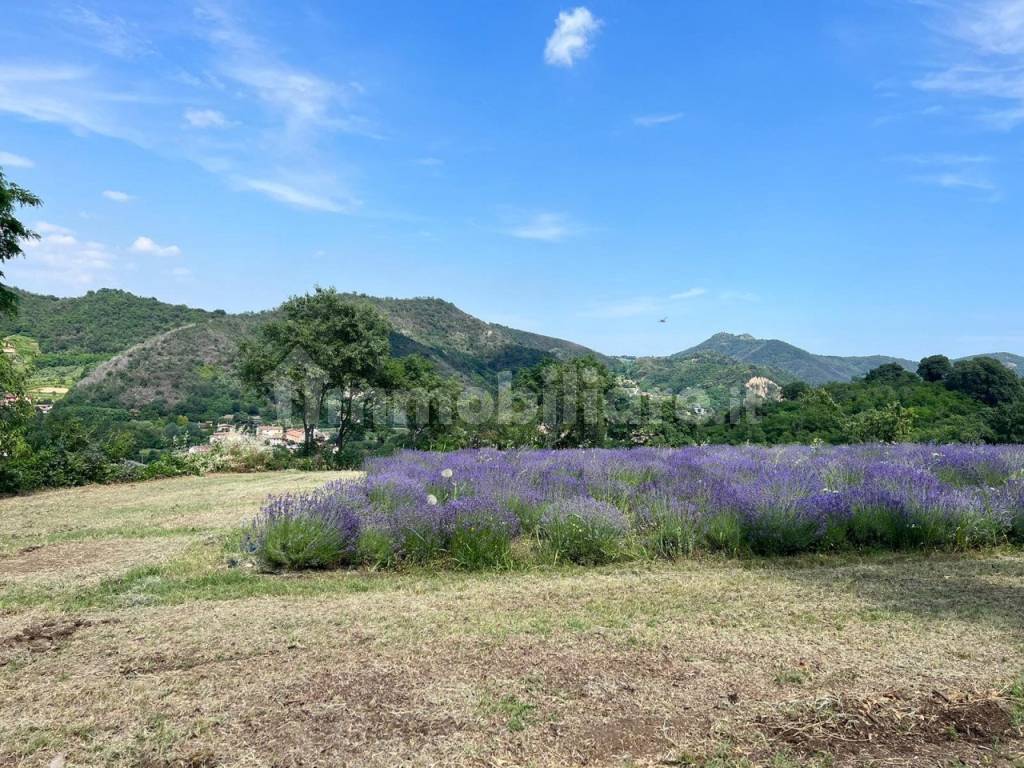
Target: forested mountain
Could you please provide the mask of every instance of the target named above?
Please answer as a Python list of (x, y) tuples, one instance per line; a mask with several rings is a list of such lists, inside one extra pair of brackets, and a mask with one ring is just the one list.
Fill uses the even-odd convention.
[(718, 333), (700, 344), (671, 356), (673, 359), (686, 358), (698, 353), (714, 352), (734, 360), (767, 367), (779, 371), (792, 378), (816, 385), (834, 381), (847, 381), (862, 375), (882, 364), (897, 363), (910, 370), (916, 369), (917, 363), (909, 360), (880, 355), (859, 357), (845, 357), (814, 354), (782, 341), (771, 339), (759, 339), (747, 334)]
[(61, 298), (16, 291), (19, 298), (17, 315), (13, 317), (0, 316), (0, 338), (15, 334), (30, 336), (38, 342), (43, 353), (84, 353), (113, 355), (155, 335), (193, 322), (224, 315), (223, 311), (209, 311), (165, 303), (153, 298), (143, 298), (121, 290), (100, 289), (75, 298)]
[[(233, 315), (169, 304), (117, 290), (101, 289), (77, 298), (59, 298), (20, 292), (20, 311), (15, 319), (0, 319), (0, 338), (16, 334), (34, 339), (40, 346), (39, 368), (85, 375), (72, 389), (70, 402), (163, 413), (177, 410), (198, 418), (243, 409), (250, 403), (234, 372), (237, 342), (274, 312)], [(591, 354), (642, 391), (675, 394), (701, 388), (717, 407), (736, 397), (752, 377), (765, 377), (781, 385), (797, 379), (816, 385), (831, 381), (848, 381), (890, 361), (912, 370), (917, 364), (891, 356), (844, 357), (813, 354), (781, 341), (721, 333), (692, 348), (668, 357), (610, 358), (575, 343), (486, 322), (463, 311), (449, 302), (433, 298), (396, 299), (347, 294), (352, 300), (369, 302), (383, 312), (393, 324), (392, 351), (397, 356), (420, 354), (434, 362), (440, 373), (478, 384), (493, 383), (500, 372), (514, 373), (549, 359), (569, 359)], [(1004, 352), (993, 356), (1024, 374), (1024, 358)]]

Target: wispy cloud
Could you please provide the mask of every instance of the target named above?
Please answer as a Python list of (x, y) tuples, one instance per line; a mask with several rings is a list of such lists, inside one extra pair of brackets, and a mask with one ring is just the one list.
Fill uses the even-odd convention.
[(700, 287), (694, 287), (681, 292), (675, 293), (670, 296), (670, 299), (675, 301), (680, 300), (687, 300), (697, 298), (707, 294), (707, 289)]
[[(128, 141), (144, 148), (186, 158), (219, 177), (234, 189), (259, 191), (273, 199), (306, 208), (352, 214), (359, 203), (325, 168), (349, 168), (335, 157), (326, 137), (341, 132), (377, 137), (381, 131), (352, 107), (365, 91), (359, 83), (339, 81), (290, 65), (271, 41), (258, 38), (214, 0), (201, 0), (194, 25), (161, 31), (161, 41), (172, 34), (191, 35), (207, 43), (195, 53), (202, 77), (171, 71), (160, 81), (136, 66), (109, 67), (101, 60), (88, 67), (45, 61), (0, 64), (0, 111), (37, 121), (59, 124), (80, 135), (96, 134)], [(149, 45), (133, 24), (74, 7), (68, 19), (83, 31), (93, 30), (112, 55), (128, 57)], [(235, 120), (205, 104), (230, 97)], [(231, 127), (229, 138), (214, 137), (213, 130)], [(164, 52), (145, 48), (156, 56)]]
[(112, 190), (104, 190), (101, 195), (109, 200), (119, 203), (127, 203), (135, 198), (131, 195), (122, 191)]
[(534, 240), (548, 242), (559, 242), (574, 234), (574, 229), (570, 223), (568, 217), (559, 213), (538, 213), (527, 220), (509, 228), (507, 234), (520, 239)]
[(587, 56), (592, 46), (592, 40), (602, 25), (602, 21), (598, 19), (586, 7), (580, 6), (572, 10), (560, 12), (556, 20), (554, 31), (547, 40), (544, 55), (546, 63), (553, 66), (572, 67), (576, 61)]
[(996, 190), (996, 186), (991, 182), (981, 179), (972, 177), (964, 173), (950, 171), (942, 173), (914, 176), (914, 180), (948, 189), (965, 189), (991, 192)]
[(147, 144), (143, 132), (131, 128), (118, 114), (125, 104), (144, 101), (140, 96), (121, 90), (105, 88), (98, 85), (91, 70), (82, 67), (46, 64), (0, 66), (0, 112), (8, 112), (41, 122), (61, 124), (78, 133), (93, 133), (131, 141), (143, 146)]
[(311, 132), (322, 130), (337, 130), (358, 133), (374, 134), (366, 120), (337, 110), (349, 105), (354, 97), (363, 93), (364, 89), (360, 83), (339, 83), (288, 65), (276, 57), (271, 46), (253, 36), (230, 14), (221, 6), (213, 2), (205, 2), (196, 9), (196, 15), (202, 24), (202, 33), (218, 52), (217, 67), (221, 75), (245, 87), (271, 109), (282, 117), (287, 131), (292, 138), (305, 140)]
[(0, 167), (32, 168), (36, 164), (30, 159), (20, 155), (4, 151), (0, 151)]
[(985, 155), (957, 153), (931, 153), (927, 154), (907, 155), (897, 159), (914, 167), (916, 172), (909, 176), (912, 181), (948, 189), (959, 189), (989, 192), (995, 192), (998, 188), (989, 175), (990, 157)]
[(205, 109), (187, 108), (183, 114), (184, 120), (190, 127), (197, 128), (221, 128), (227, 126), (228, 122), (224, 115), (219, 111), (212, 109)]
[(82, 32), (78, 39), (115, 57), (124, 58), (132, 58), (150, 50), (148, 43), (139, 31), (124, 19), (118, 16), (104, 16), (89, 8), (75, 4), (64, 11), (63, 20)]
[(262, 179), (238, 178), (237, 183), (241, 188), (261, 193), (274, 200), (291, 205), (307, 209), (335, 213), (344, 213), (351, 212), (358, 205), (358, 201), (351, 201), (343, 203), (329, 197), (310, 192), (304, 191), (285, 183)]
[(415, 162), (419, 165), (427, 167), (439, 167), (445, 163), (442, 159), (435, 157), (423, 157), (417, 159)]
[(640, 296), (606, 302), (580, 313), (582, 316), (598, 318), (617, 319), (636, 317), (656, 317), (664, 315), (671, 315), (673, 309), (679, 309), (678, 302), (692, 300), (708, 295), (707, 289), (698, 287), (664, 296)]
[(657, 114), (642, 115), (634, 117), (633, 120), (634, 125), (646, 128), (669, 124), (677, 121), (684, 116), (680, 111), (675, 113)]
[(1024, 122), (1024, 0), (978, 0), (972, 2), (952, 4), (934, 4), (940, 15), (940, 27), (952, 43), (950, 61), (944, 68), (933, 71), (916, 81), (915, 86), (924, 91), (975, 100), (977, 117), (996, 128), (1010, 130)]
[(130, 245), (130, 250), (134, 253), (164, 257), (181, 256), (181, 249), (176, 245), (161, 246), (152, 239), (146, 236), (140, 236)]

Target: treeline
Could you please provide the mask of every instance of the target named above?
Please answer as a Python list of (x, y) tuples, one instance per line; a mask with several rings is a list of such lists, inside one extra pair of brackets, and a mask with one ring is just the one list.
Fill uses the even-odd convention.
[[(468, 447), (555, 448), (757, 443), (958, 442), (1024, 442), (1024, 387), (1016, 374), (994, 358), (976, 358), (953, 363), (941, 356), (925, 358), (915, 374), (895, 364), (882, 365), (856, 381), (813, 387), (797, 381), (755, 392), (738, 390), (727, 403), (690, 389), (680, 393), (644, 392), (593, 356), (542, 360), (488, 386), (475, 387), (441, 373), (434, 363), (416, 354), (396, 358), (390, 322), (367, 302), (354, 302), (330, 289), (292, 299), (239, 345), (235, 372), (198, 369), (196, 385), (185, 400), (169, 405), (157, 397), (129, 411), (114, 400), (78, 403), (72, 395), (44, 416), (22, 399), (0, 405), (0, 494), (39, 488), (202, 471), (211, 460), (186, 457), (185, 447), (207, 442), (214, 422), (230, 415), (235, 424), (254, 428), (258, 422), (303, 426), (306, 439), (301, 451), (267, 450), (215, 466), (220, 469), (240, 468), (358, 466), (366, 456), (387, 454), (400, 449), (451, 450)], [(23, 393), (28, 371), (0, 355), (0, 384), (7, 393)]]

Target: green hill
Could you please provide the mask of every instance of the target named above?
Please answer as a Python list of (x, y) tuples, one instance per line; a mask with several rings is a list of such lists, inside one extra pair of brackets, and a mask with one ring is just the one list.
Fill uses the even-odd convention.
[[(165, 413), (174, 410), (209, 417), (252, 405), (233, 373), (238, 339), (251, 331), (273, 311), (233, 315), (169, 304), (117, 290), (101, 289), (73, 299), (43, 296), (20, 291), (20, 314), (14, 319), (0, 319), (0, 338), (18, 336), (39, 344), (34, 387), (71, 388), (71, 402)], [(889, 356), (851, 357), (816, 355), (781, 341), (721, 333), (692, 348), (668, 357), (609, 358), (575, 343), (485, 322), (438, 298), (381, 298), (349, 293), (351, 299), (371, 303), (393, 323), (392, 350), (397, 356), (420, 354), (435, 362), (441, 372), (477, 384), (493, 383), (500, 372), (515, 372), (550, 358), (565, 359), (592, 354), (643, 391), (672, 394), (701, 388), (718, 405), (733, 400), (751, 377), (764, 376), (780, 384), (798, 379), (813, 384), (851, 380), (884, 363), (895, 362), (913, 370), (917, 363)], [(1024, 357), (1002, 352), (993, 356), (1024, 374)]]
[(762, 366), (781, 372), (791, 378), (817, 385), (833, 381), (848, 381), (886, 363), (897, 363), (910, 370), (915, 370), (917, 363), (909, 360), (880, 355), (860, 357), (845, 357), (814, 354), (779, 340), (758, 339), (748, 334), (718, 333), (700, 344), (677, 354), (671, 358), (686, 358), (699, 353), (713, 352), (736, 361)]
[(112, 355), (155, 335), (184, 325), (225, 314), (221, 311), (210, 312), (181, 305), (168, 304), (153, 298), (143, 298), (121, 290), (100, 289), (75, 298), (61, 298), (16, 291), (19, 297), (18, 314), (14, 318), (0, 317), (0, 337), (18, 334), (31, 337), (38, 342), (43, 353), (78, 353)]

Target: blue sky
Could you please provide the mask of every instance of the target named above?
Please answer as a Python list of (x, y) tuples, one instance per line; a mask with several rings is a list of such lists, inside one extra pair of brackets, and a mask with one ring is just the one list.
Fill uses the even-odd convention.
[(1024, 202), (1024, 0), (835, 0), (719, 3), (594, 0), (584, 6), (527, 0), (515, 3), (443, 2), (38, 2), (9, 4), (0, 33), (0, 163), (6, 174), (44, 197), (45, 207), (27, 214), (44, 238), (6, 270), (11, 283), (36, 291), (73, 296), (98, 287), (119, 287), (166, 300), (231, 311), (267, 308), (318, 283), (377, 295), (442, 297), (487, 320), (564, 337), (615, 355), (676, 352), (720, 330), (782, 338), (820, 353), (908, 355), (1024, 350)]

